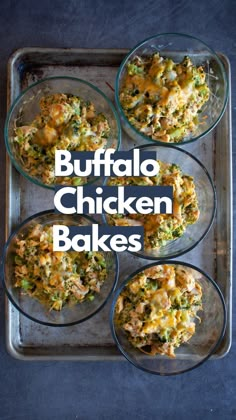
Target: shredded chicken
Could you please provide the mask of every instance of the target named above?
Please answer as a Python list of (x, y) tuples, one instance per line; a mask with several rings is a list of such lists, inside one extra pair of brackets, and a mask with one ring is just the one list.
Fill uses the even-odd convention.
[(93, 300), (95, 296), (100, 290), (107, 276), (106, 263), (104, 254), (100, 252), (77, 252), (73, 251), (65, 252), (53, 252), (52, 245), (52, 225), (45, 225), (36, 224), (30, 230), (25, 238), (18, 239), (16, 243), (15, 268), (15, 286), (21, 289), (23, 293), (37, 299), (44, 304), (50, 309), (61, 310), (64, 305), (69, 304), (75, 304), (86, 299)]
[(118, 226), (127, 226), (144, 225), (144, 241), (145, 249), (157, 249), (164, 245), (170, 240), (174, 240), (182, 236), (189, 225), (196, 223), (200, 214), (194, 180), (191, 176), (184, 174), (178, 165), (164, 162), (158, 160), (159, 168), (159, 172), (157, 176), (153, 177), (110, 177), (108, 181), (108, 185), (142, 185), (147, 186), (152, 185), (169, 186), (173, 187), (173, 214), (150, 214), (108, 215), (108, 223)]
[(185, 342), (189, 341), (195, 332), (195, 321), (200, 319), (197, 314), (202, 308), (202, 289), (196, 278), (195, 271), (185, 266), (166, 264), (154, 266), (138, 274), (128, 283), (119, 296), (116, 303), (115, 312), (115, 323), (126, 332), (128, 339), (134, 347), (149, 355), (166, 355), (170, 357), (175, 357), (175, 349)]
[(198, 116), (201, 111), (203, 106), (208, 100), (210, 95), (210, 91), (205, 79), (206, 75), (202, 66), (195, 67), (187, 55), (181, 63), (176, 63), (169, 58), (160, 57), (158, 52), (152, 55), (141, 57), (135, 56), (127, 65), (125, 74), (120, 91), (120, 103), (129, 122), (139, 131), (155, 140), (166, 142), (180, 142), (185, 138), (195, 131), (198, 125)]

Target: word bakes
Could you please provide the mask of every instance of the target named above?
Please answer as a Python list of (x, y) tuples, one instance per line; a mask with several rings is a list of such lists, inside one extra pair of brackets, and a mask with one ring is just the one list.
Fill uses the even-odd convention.
[(101, 214), (105, 213), (112, 214), (152, 214), (172, 214), (172, 209), (173, 187), (169, 186), (108, 186), (102, 187), (92, 186), (68, 187), (57, 187), (54, 197), (54, 206), (57, 211), (64, 214)]
[(143, 151), (138, 149), (134, 149), (131, 151), (115, 151), (115, 149), (99, 149), (94, 152), (72, 152), (65, 150), (55, 150), (55, 176), (77, 176), (81, 177), (94, 176), (155, 176), (159, 173), (159, 165), (156, 159), (156, 152), (152, 151)]
[(143, 242), (144, 232), (143, 227), (137, 226), (129, 227), (107, 226), (99, 226), (97, 223), (90, 226), (76, 226), (54, 225), (53, 228), (53, 251), (68, 251), (73, 250), (78, 252), (87, 251), (103, 251), (107, 252), (109, 251), (122, 252), (126, 251), (137, 252), (143, 249)]

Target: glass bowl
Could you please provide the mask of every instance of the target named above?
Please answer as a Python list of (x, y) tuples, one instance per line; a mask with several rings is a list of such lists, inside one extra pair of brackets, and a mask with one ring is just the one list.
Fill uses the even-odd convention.
[[(163, 33), (151, 37), (141, 42), (132, 49), (123, 60), (120, 67), (116, 78), (115, 95), (116, 103), (120, 116), (123, 128), (130, 137), (141, 144), (148, 141), (167, 145), (177, 143), (172, 141), (165, 142), (160, 139), (155, 140), (139, 131), (131, 124), (126, 116), (121, 104), (119, 97), (126, 72), (127, 63), (128, 63), (137, 56), (149, 56), (154, 53), (159, 52), (161, 56), (172, 59), (175, 63), (181, 62), (188, 55), (195, 66), (202, 66), (206, 74), (206, 81), (210, 90), (210, 96), (207, 102), (203, 106), (200, 113), (198, 113), (198, 119), (197, 126), (194, 132), (188, 134), (177, 144), (182, 145), (192, 142), (207, 134), (213, 129), (220, 119), (224, 112), (228, 96), (228, 80), (221, 60), (217, 54), (203, 42), (196, 38), (188, 35), (175, 33)], [(148, 86), (145, 92), (149, 95)]]
[[(40, 99), (44, 96), (58, 93), (63, 94), (72, 94), (79, 97), (85, 101), (89, 101), (94, 105), (96, 113), (103, 113), (106, 117), (110, 127), (110, 131), (105, 148), (110, 148), (119, 149), (121, 140), (121, 131), (120, 122), (115, 108), (109, 99), (105, 95), (105, 94), (92, 84), (80, 79), (61, 76), (63, 77), (52, 77), (44, 79), (30, 86), (19, 95), (13, 103), (7, 116), (4, 132), (6, 148), (13, 164), (21, 174), (31, 181), (40, 186), (53, 189), (56, 185), (44, 183), (42, 177), (30, 173), (26, 166), (22, 156), (20, 155), (18, 146), (14, 139), (16, 127), (25, 126), (31, 123), (40, 112), (39, 103)], [(92, 183), (98, 178), (93, 176), (89, 176), (83, 185)]]
[[(110, 315), (110, 323), (113, 337), (119, 349), (126, 359), (138, 368), (153, 374), (166, 376), (171, 375), (176, 375), (196, 368), (209, 358), (215, 351), (220, 343), (224, 335), (226, 324), (226, 311), (224, 299), (218, 286), (213, 279), (208, 276), (204, 271), (190, 264), (179, 261), (166, 261), (160, 262), (155, 262), (141, 268), (133, 273), (126, 279), (115, 293), (112, 304)], [(194, 277), (200, 285), (202, 289), (202, 310), (198, 311), (197, 314), (201, 320), (196, 319), (195, 326), (195, 332), (189, 340), (175, 349), (175, 357), (173, 358), (166, 355), (162, 355), (158, 354), (154, 356), (148, 355), (133, 346), (128, 339), (126, 331), (120, 327), (114, 320), (116, 303), (119, 296), (126, 286), (131, 282), (133, 277), (151, 267), (163, 264), (175, 266), (179, 266), (185, 270), (190, 270)]]
[[(169, 146), (168, 148), (163, 145), (145, 145), (136, 147), (144, 151), (152, 151), (156, 152), (156, 158), (161, 161), (179, 165), (183, 173), (193, 177), (197, 196), (200, 213), (199, 219), (194, 224), (188, 225), (183, 235), (177, 239), (167, 241), (166, 244), (157, 249), (144, 249), (134, 254), (139, 257), (154, 260), (160, 259), (175, 258), (191, 250), (200, 243), (201, 240), (206, 236), (212, 225), (216, 210), (216, 192), (211, 178), (207, 170), (200, 161), (187, 151), (175, 146)], [(109, 222), (109, 215), (103, 215), (104, 221)], [(108, 182), (108, 177), (105, 181), (106, 185)]]
[(47, 210), (34, 215), (25, 220), (22, 224), (19, 225), (9, 238), (5, 246), (3, 254), (1, 267), (3, 284), (5, 290), (8, 297), (14, 306), (24, 315), (33, 321), (44, 325), (57, 327), (70, 326), (85, 321), (94, 315), (103, 308), (110, 296), (116, 285), (118, 277), (118, 259), (115, 252), (102, 252), (105, 258), (107, 271), (107, 277), (102, 286), (100, 292), (95, 294), (93, 300), (84, 300), (83, 302), (71, 305), (64, 305), (61, 311), (54, 310), (50, 310), (36, 299), (22, 292), (22, 289), (15, 287), (15, 273), (14, 275), (16, 240), (18, 238), (22, 239), (26, 237), (30, 229), (37, 224), (48, 225), (59, 224), (72, 225), (91, 225), (97, 222), (90, 217), (83, 215), (70, 216), (61, 214), (57, 214), (52, 210)]

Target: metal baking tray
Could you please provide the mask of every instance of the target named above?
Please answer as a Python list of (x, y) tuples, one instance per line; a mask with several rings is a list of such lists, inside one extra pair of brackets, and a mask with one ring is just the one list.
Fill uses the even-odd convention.
[[(231, 91), (229, 88), (229, 100), (224, 114), (220, 122), (214, 130), (203, 139), (185, 147), (202, 161), (209, 171), (216, 186), (218, 201), (217, 215), (213, 227), (204, 240), (193, 250), (183, 256), (180, 260), (190, 262), (205, 270), (215, 279), (222, 291), (226, 301), (228, 318), (226, 333), (221, 345), (212, 357), (216, 359), (226, 355), (231, 345), (232, 323), (231, 319), (232, 307), (232, 152), (231, 121)], [(82, 324), (72, 327), (56, 328), (43, 326), (31, 321), (19, 313), (6, 298), (6, 343), (8, 352), (15, 358), (23, 360), (78, 360), (82, 361), (117, 360), (123, 359), (113, 342), (108, 321), (110, 302), (95, 316)], [(8, 64), (8, 108), (21, 90), (44, 77), (65, 75), (82, 78), (96, 85), (114, 102), (113, 86), (118, 67), (128, 50), (122, 49), (59, 49), (23, 48), (15, 52), (11, 57)], [(7, 155), (6, 194), (6, 239), (17, 224), (29, 216), (39, 211), (53, 207), (53, 192), (34, 185), (21, 176), (12, 166)], [(146, 264), (147, 260), (135, 257), (130, 254), (123, 253), (119, 255), (120, 265), (120, 282), (124, 279), (129, 273)], [(130, 149), (136, 144), (123, 133), (122, 144), (123, 149)], [(224, 55), (219, 54), (223, 62), (230, 81), (230, 65), (228, 60)]]

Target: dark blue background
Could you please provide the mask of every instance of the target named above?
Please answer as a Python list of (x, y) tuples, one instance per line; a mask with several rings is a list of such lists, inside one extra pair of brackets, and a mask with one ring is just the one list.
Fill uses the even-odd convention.
[[(235, 325), (233, 329), (234, 344), (228, 356), (221, 360), (209, 361), (195, 371), (175, 377), (155, 377), (139, 371), (126, 362), (83, 363), (73, 362), (23, 362), (14, 360), (6, 353), (4, 339), (4, 316), (3, 293), (0, 289), (0, 418), (6, 420), (25, 420), (120, 419), (175, 419), (220, 419), (224, 420), (236, 418), (236, 348)], [(0, 7), (0, 120), (2, 133), (6, 109), (6, 65), (8, 57), (13, 50), (23, 46), (60, 47), (131, 47), (141, 40), (156, 33), (172, 31), (183, 32), (198, 36), (216, 50), (224, 52), (231, 60), (234, 92), (236, 87), (236, 2), (228, 0), (200, 0), (196, 1), (176, 0), (114, 1), (70, 0), (37, 0), (39, 1), (19, 0), (10, 1), (2, 0)], [(1, 138), (0, 160), (1, 182), (0, 187), (1, 247), (4, 241), (4, 165), (5, 151), (2, 134)], [(233, 94), (233, 121), (235, 126), (236, 118), (236, 100)], [(234, 145), (234, 159), (236, 150)]]

